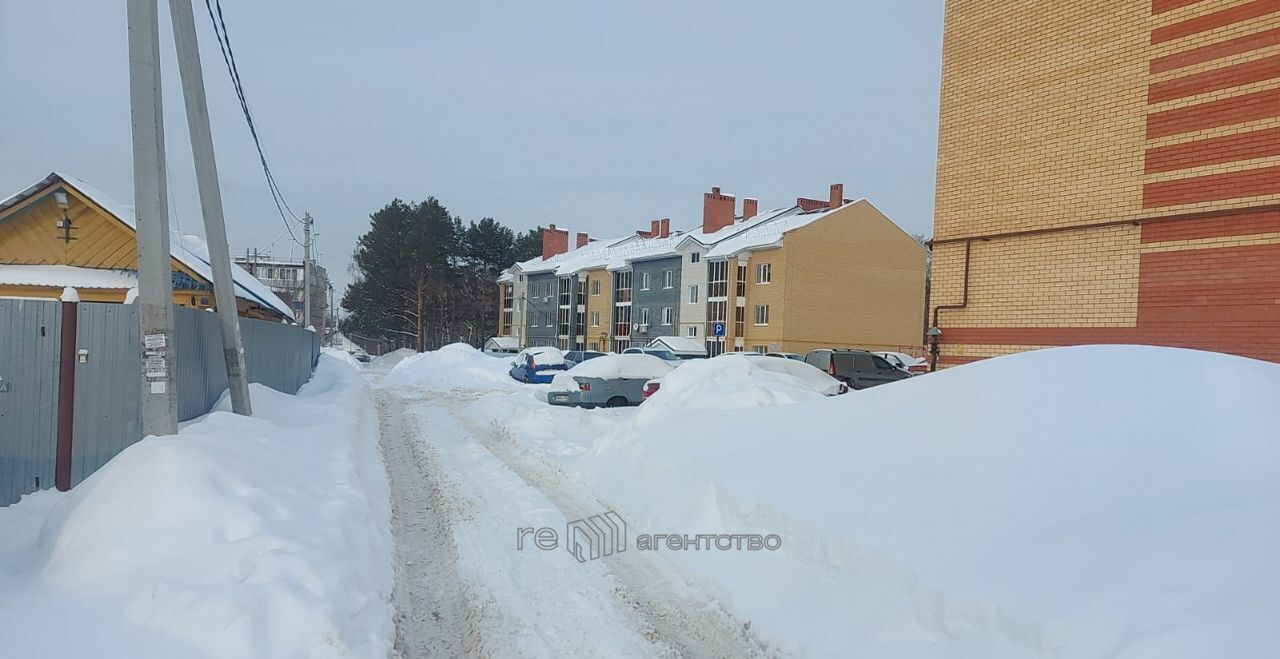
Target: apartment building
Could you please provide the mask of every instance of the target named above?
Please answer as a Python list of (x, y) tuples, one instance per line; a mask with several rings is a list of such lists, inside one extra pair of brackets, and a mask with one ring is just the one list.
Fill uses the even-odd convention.
[(1050, 4), (1008, 0), (948, 0), (946, 13), (930, 324), (939, 327), (942, 366), (1041, 347), (1091, 343), (1141, 343), (1208, 349), (1280, 362), (1280, 3), (1258, 0), (1074, 0)]
[[(581, 233), (571, 249), (567, 232), (553, 226), (545, 231), (543, 256), (514, 266), (500, 278), (504, 318), (528, 317), (526, 327), (500, 323), (500, 335), (522, 337), (521, 345), (555, 345), (565, 349), (621, 350), (644, 345), (661, 336), (681, 336), (704, 342), (710, 355), (743, 350), (804, 352), (819, 347), (860, 347), (917, 350), (921, 347), (924, 325), (924, 291), (925, 249), (867, 201), (844, 199), (842, 185), (833, 185), (828, 199), (798, 198), (795, 204), (760, 213), (756, 199), (745, 199), (738, 213), (736, 198), (715, 188), (704, 195), (703, 222), (692, 230), (672, 232), (669, 219), (653, 220), (648, 229), (613, 240), (595, 241)], [(522, 284), (530, 291), (523, 300), (513, 292)]]
[[(245, 256), (236, 256), (233, 261), (272, 290), (294, 310), (295, 317), (302, 318), (305, 305), (303, 294), (304, 286), (303, 260), (285, 259), (246, 250)], [(326, 330), (329, 313), (328, 294), (330, 286), (326, 268), (312, 261), (311, 268), (312, 280), (310, 284), (312, 307), (308, 323), (322, 333)]]

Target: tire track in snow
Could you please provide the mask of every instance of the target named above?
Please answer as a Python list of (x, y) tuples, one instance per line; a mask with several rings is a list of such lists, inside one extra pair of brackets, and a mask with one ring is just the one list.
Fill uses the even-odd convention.
[(485, 656), (483, 630), (494, 622), (489, 620), (491, 607), (480, 601), (456, 572), (458, 557), (453, 537), (451, 519), (465, 513), (465, 502), (452, 495), (447, 483), (435, 467), (431, 449), (420, 441), (412, 418), (406, 416), (404, 403), (399, 396), (375, 389), (380, 417), (380, 442), (391, 488), (393, 530), (396, 552), (396, 579), (392, 597), (396, 609), (393, 657), (400, 659), (427, 657)]
[[(716, 602), (661, 569), (648, 558), (632, 551), (592, 562), (605, 565), (612, 577), (611, 593), (636, 630), (653, 644), (658, 656), (746, 658), (776, 656), (777, 652), (753, 633), (749, 624), (738, 620)], [(605, 512), (608, 508), (573, 484), (554, 466), (520, 450), (509, 429), (498, 424), (482, 428), (463, 413), (462, 408), (486, 392), (453, 391), (447, 394), (426, 396), (425, 403), (442, 407), (462, 426), (513, 472), (554, 504), (567, 521)]]

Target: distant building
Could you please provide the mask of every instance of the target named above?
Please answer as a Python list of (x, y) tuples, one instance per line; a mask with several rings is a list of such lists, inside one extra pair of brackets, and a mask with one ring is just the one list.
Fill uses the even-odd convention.
[(755, 199), (746, 199), (738, 215), (735, 198), (715, 188), (705, 194), (702, 224), (685, 232), (671, 231), (669, 219), (653, 220), (648, 228), (620, 238), (597, 240), (578, 233), (570, 248), (570, 233), (553, 225), (543, 231), (543, 256), (514, 265), (498, 279), (501, 301), (499, 335), (513, 337), (521, 347), (545, 345), (563, 349), (620, 350), (648, 344), (659, 337), (677, 336), (703, 345), (710, 356), (732, 351), (803, 352), (816, 348), (847, 347), (916, 351), (922, 346), (926, 250), (866, 200), (845, 200), (842, 185), (831, 185), (829, 199), (798, 198), (796, 204), (760, 213)]
[[(260, 255), (255, 252), (247, 252), (245, 256), (237, 256), (233, 261), (268, 287), (287, 303), (298, 318), (302, 318), (304, 308), (303, 287), (304, 277), (302, 260), (280, 259), (272, 256)], [(328, 316), (328, 297), (329, 281), (326, 269), (313, 261), (311, 266), (312, 280), (311, 288), (312, 300), (311, 318), (307, 324), (313, 326), (323, 335), (326, 328)]]
[[(76, 288), (82, 301), (123, 303), (137, 284), (135, 218), (131, 207), (116, 202), (78, 178), (53, 173), (16, 194), (0, 200), (0, 297), (58, 298), (64, 287)], [(173, 297), (174, 304), (201, 309), (215, 308), (212, 275), (205, 244), (193, 236), (173, 236), (170, 241)], [(231, 267), (239, 316), (291, 321), (295, 318), (288, 305), (267, 287), (240, 268)]]

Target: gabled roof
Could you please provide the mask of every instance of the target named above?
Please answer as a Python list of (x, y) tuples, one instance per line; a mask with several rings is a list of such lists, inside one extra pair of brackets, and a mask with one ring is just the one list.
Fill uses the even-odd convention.
[[(53, 172), (44, 179), (13, 195), (0, 201), (0, 213), (33, 196), (43, 189), (60, 182), (74, 189), (124, 225), (132, 232), (136, 233), (136, 218), (132, 207), (119, 203), (79, 178)], [(237, 265), (232, 262), (231, 269), (237, 297), (251, 301), (271, 309), (292, 320), (294, 316), (292, 311), (271, 289)], [(170, 239), (170, 252), (172, 257), (207, 281), (212, 282), (212, 268), (205, 243), (196, 236), (175, 236)]]
[(706, 254), (707, 258), (729, 257), (745, 250), (776, 246), (780, 244), (784, 234), (812, 223), (853, 204), (866, 203), (865, 198), (842, 205), (835, 209), (825, 209), (803, 213), (798, 206), (767, 221), (742, 231), (715, 244)]

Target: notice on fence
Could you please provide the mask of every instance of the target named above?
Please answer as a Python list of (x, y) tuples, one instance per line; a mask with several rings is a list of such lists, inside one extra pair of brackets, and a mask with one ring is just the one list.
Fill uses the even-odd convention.
[(162, 353), (157, 355), (148, 355), (145, 360), (145, 374), (147, 378), (167, 378), (167, 360), (165, 355)]
[(155, 334), (148, 334), (144, 336), (144, 348), (148, 350), (161, 349), (167, 347), (166, 335), (159, 333)]

